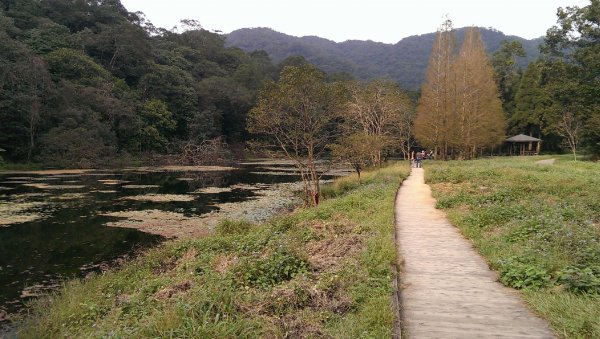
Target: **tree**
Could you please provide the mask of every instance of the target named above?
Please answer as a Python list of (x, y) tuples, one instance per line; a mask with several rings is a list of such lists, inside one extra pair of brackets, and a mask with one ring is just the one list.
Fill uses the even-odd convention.
[(315, 206), (319, 204), (320, 188), (319, 182), (321, 175), (317, 169), (317, 162), (321, 160), (327, 146), (334, 140), (334, 123), (340, 103), (338, 90), (335, 84), (326, 83), (322, 72), (312, 65), (284, 67), (277, 82), (268, 83), (260, 93), (257, 105), (250, 111), (248, 119), (248, 129), (260, 139), (260, 149), (267, 152), (282, 154), (293, 161), (301, 175), (304, 186), (304, 191), (308, 204)]
[(526, 133), (530, 135), (535, 135), (540, 139), (549, 132), (550, 122), (545, 115), (552, 103), (547, 91), (543, 88), (542, 75), (542, 70), (543, 64), (536, 62), (528, 65), (523, 75), (516, 91), (515, 98), (516, 105), (514, 113), (509, 119), (509, 131), (513, 134)]
[[(11, 161), (67, 159), (84, 159), (82, 163), (101, 163), (98, 159), (130, 152), (150, 151), (179, 153), (184, 146), (192, 141), (197, 144), (216, 138), (241, 145), (250, 136), (245, 129), (247, 112), (255, 105), (258, 91), (266, 80), (277, 78), (277, 68), (264, 52), (246, 53), (237, 48), (226, 48), (223, 36), (206, 30), (190, 19), (182, 23), (186, 26), (182, 33), (155, 28), (141, 13), (129, 13), (119, 0), (57, 0), (47, 1), (25, 0), (0, 0), (0, 110), (0, 142), (7, 151), (5, 158)], [(72, 129), (89, 137), (86, 147), (66, 147), (76, 136)], [(160, 127), (162, 118), (176, 121), (176, 129)], [(54, 161), (54, 165), (69, 165), (68, 161)], [(97, 145), (99, 152), (91, 152)]]
[(398, 144), (405, 145), (409, 143), (410, 136), (406, 132), (411, 130), (413, 106), (408, 95), (392, 82), (383, 80), (375, 80), (364, 86), (356, 82), (352, 83), (349, 87), (349, 99), (344, 110), (345, 127), (349, 134), (360, 132), (371, 139), (370, 148), (365, 150), (371, 155), (373, 164), (381, 165), (384, 152)]
[(414, 101), (410, 100), (410, 108), (401, 110), (399, 115), (395, 120), (395, 125), (393, 130), (395, 143), (398, 148), (403, 155), (404, 159), (407, 160), (410, 158), (410, 153), (413, 146), (414, 139), (413, 138), (414, 133), (415, 113), (415, 108)]
[(157, 99), (153, 99), (145, 104), (141, 112), (141, 116), (143, 123), (140, 129), (139, 136), (140, 150), (155, 150), (159, 151), (163, 150), (167, 143), (167, 135), (175, 129), (177, 123), (172, 119), (172, 114), (165, 103)]
[(522, 44), (518, 41), (508, 41), (504, 40), (501, 44), (500, 49), (495, 52), (492, 57), (492, 64), (494, 68), (496, 82), (500, 93), (504, 111), (510, 119), (510, 117), (515, 109), (515, 94), (521, 78), (521, 70), (517, 63), (517, 58), (527, 57)]
[(577, 161), (577, 148), (580, 142), (581, 137), (582, 123), (580, 119), (577, 115), (570, 111), (566, 111), (561, 114), (560, 120), (558, 124), (559, 134), (564, 137), (566, 145), (571, 151), (574, 157), (574, 161)]
[(342, 161), (350, 164), (357, 173), (359, 184), (361, 180), (361, 171), (367, 166), (373, 163), (372, 160), (372, 151), (378, 147), (379, 141), (376, 136), (364, 134), (359, 132), (346, 137), (342, 137), (339, 143), (330, 145), (333, 157)]
[(597, 131), (600, 111), (600, 0), (590, 0), (590, 4), (584, 7), (570, 7), (558, 9), (558, 24), (547, 31), (543, 50), (550, 79), (547, 86), (552, 99), (555, 112), (563, 116), (556, 120), (564, 124), (565, 119), (570, 120), (569, 115), (575, 115), (581, 122), (581, 146), (586, 148), (596, 157), (600, 157), (600, 135)]
[(496, 145), (504, 139), (505, 122), (497, 88), (493, 76), (493, 71), (488, 59), (478, 30), (474, 28), (467, 30), (463, 44), (458, 55), (454, 55), (454, 41), (451, 22), (447, 21), (437, 35), (428, 69), (427, 77), (417, 109), (417, 117), (415, 123), (415, 137), (423, 146), (434, 149), (435, 153), (445, 160), (450, 155), (466, 159), (476, 156), (478, 150)]
[(426, 79), (423, 85), (420, 99), (417, 108), (417, 114), (415, 122), (415, 137), (423, 146), (433, 149), (436, 155), (440, 155), (442, 159), (447, 159), (449, 148), (449, 139), (450, 133), (453, 129), (452, 112), (452, 83), (453, 79), (452, 70), (456, 40), (451, 20), (446, 20), (436, 34), (426, 74)]
[[(101, 164), (105, 164), (115, 155), (116, 149), (116, 142), (114, 134), (107, 125), (95, 119), (90, 115), (81, 115), (81, 112), (71, 111), (67, 113), (72, 117), (67, 118), (58, 126), (51, 129), (41, 138), (42, 148), (41, 157), (45, 164), (64, 167), (71, 167), (88, 168), (97, 166)], [(78, 121), (81, 117), (86, 120)]]
[(475, 157), (478, 149), (495, 146), (503, 141), (505, 137), (505, 122), (501, 103), (493, 76), (493, 70), (488, 60), (479, 32), (476, 28), (470, 28), (466, 33), (464, 42), (452, 68), (454, 79), (453, 85), (454, 99), (454, 106), (452, 114), (452, 119), (457, 127), (449, 133), (451, 137), (449, 143), (458, 153), (458, 158), (467, 159)]

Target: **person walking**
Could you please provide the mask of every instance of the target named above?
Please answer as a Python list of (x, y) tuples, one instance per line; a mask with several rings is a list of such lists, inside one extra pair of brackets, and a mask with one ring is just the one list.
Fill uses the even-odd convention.
[(415, 163), (415, 167), (420, 168), (422, 167), (423, 152), (417, 152), (416, 154)]

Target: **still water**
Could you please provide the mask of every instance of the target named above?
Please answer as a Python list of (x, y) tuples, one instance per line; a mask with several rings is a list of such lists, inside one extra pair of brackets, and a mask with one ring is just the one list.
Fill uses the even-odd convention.
[[(118, 171), (93, 171), (82, 173), (0, 173), (0, 311), (9, 314), (22, 309), (28, 300), (59, 287), (67, 279), (85, 276), (91, 272), (98, 272), (138, 252), (163, 242), (166, 238), (160, 235), (146, 233), (134, 228), (112, 227), (106, 225), (120, 218), (106, 215), (114, 212), (156, 210), (179, 213), (187, 217), (199, 216), (219, 210), (221, 204), (241, 203), (255, 199), (271, 187), (284, 183), (291, 183), (300, 180), (289, 165), (250, 163), (229, 170), (205, 171), (160, 170), (154, 169)], [(135, 196), (148, 196), (176, 195), (190, 197), (187, 201), (151, 201), (130, 199)], [(205, 189), (214, 187), (230, 189)]]

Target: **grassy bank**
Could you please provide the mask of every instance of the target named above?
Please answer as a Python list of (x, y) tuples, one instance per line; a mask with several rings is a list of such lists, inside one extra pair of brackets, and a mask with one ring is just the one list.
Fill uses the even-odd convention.
[(524, 297), (534, 311), (550, 321), (557, 334), (565, 338), (600, 338), (600, 163), (573, 162), (561, 156), (553, 165), (535, 164), (540, 158), (498, 158), (486, 160), (455, 162), (434, 162), (426, 164), (426, 178), (438, 200), (438, 207), (444, 209), (453, 223), (469, 238), (500, 274), (500, 280), (506, 285), (523, 290)]
[(68, 283), (60, 293), (36, 302), (29, 317), (19, 327), (19, 338), (150, 337), (207, 337), (216, 338), (328, 336), (343, 338), (390, 338), (393, 323), (390, 264), (396, 259), (393, 238), (393, 201), (398, 186), (409, 171), (408, 165), (402, 164), (363, 174), (363, 185), (358, 185), (353, 177), (340, 179), (325, 189), (324, 193), (328, 198), (317, 208), (303, 209), (263, 225), (251, 225), (245, 222), (225, 221), (219, 224), (216, 235), (200, 239), (170, 242), (115, 271), (98, 276)]

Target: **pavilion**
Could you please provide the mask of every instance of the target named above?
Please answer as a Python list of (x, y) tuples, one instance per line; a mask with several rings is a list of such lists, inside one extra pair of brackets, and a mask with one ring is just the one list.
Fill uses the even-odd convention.
[[(542, 140), (540, 139), (529, 136), (522, 134), (520, 134), (506, 139), (505, 142), (510, 143), (509, 152), (510, 155), (539, 155), (541, 148), (541, 144)], [(535, 148), (533, 147), (535, 142)]]

